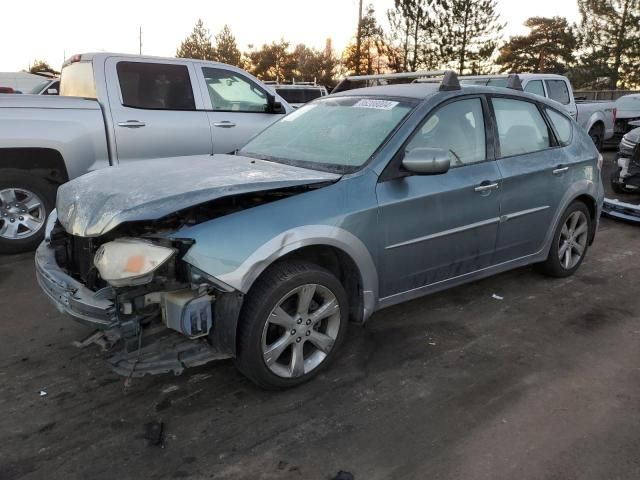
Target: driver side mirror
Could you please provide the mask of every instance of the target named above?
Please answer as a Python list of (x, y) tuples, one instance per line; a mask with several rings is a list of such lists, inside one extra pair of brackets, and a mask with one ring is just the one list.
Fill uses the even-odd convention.
[(269, 93), (267, 93), (267, 112), (270, 113), (274, 113), (278, 114), (281, 113), (285, 113), (285, 111), (281, 103), (282, 102), (277, 101), (275, 96)]
[(450, 168), (451, 161), (448, 151), (438, 148), (416, 148), (406, 152), (402, 161), (402, 166), (409, 172), (419, 175), (436, 175), (446, 173)]

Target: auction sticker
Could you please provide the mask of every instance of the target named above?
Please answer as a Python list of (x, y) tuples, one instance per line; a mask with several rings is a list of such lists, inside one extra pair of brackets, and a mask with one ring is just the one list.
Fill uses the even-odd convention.
[(390, 110), (396, 106), (400, 103), (396, 101), (383, 100), (375, 99), (361, 99), (352, 106), (358, 108), (366, 108), (386, 110)]

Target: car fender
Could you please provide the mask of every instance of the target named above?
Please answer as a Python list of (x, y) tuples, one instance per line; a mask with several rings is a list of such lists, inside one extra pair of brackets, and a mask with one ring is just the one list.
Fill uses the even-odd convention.
[[(328, 246), (336, 248), (349, 255), (358, 268), (361, 278), (363, 291), (364, 319), (368, 318), (376, 309), (378, 298), (378, 274), (371, 254), (363, 242), (353, 234), (346, 230), (334, 225), (306, 225), (284, 231), (263, 244), (251, 254), (236, 269), (214, 276), (220, 281), (245, 294), (249, 292), (256, 279), (273, 263), (286, 255), (304, 247), (315, 246)], [(188, 254), (184, 260), (200, 269), (200, 259)]]

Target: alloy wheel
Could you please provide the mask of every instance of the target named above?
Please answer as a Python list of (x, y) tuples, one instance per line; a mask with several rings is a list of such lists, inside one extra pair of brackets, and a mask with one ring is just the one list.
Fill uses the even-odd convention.
[(294, 289), (281, 298), (271, 312), (264, 326), (262, 337), (262, 353), (265, 364), (275, 375), (285, 378), (295, 378), (308, 374), (320, 365), (332, 350), (340, 329), (341, 315), (340, 306), (335, 294), (325, 286), (317, 284), (305, 284)]
[(586, 250), (588, 239), (588, 220), (584, 212), (578, 210), (573, 212), (567, 219), (561, 231), (559, 242), (558, 256), (561, 264), (564, 269), (569, 270), (575, 267), (581, 260)]
[(12, 240), (25, 239), (37, 234), (43, 226), (46, 220), (46, 212), (44, 203), (40, 197), (31, 191), (19, 188), (9, 188), (0, 190), (0, 238)]

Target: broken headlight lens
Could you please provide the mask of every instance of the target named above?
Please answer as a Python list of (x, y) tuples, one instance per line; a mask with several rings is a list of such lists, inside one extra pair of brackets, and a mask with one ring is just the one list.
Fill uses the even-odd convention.
[(175, 249), (156, 245), (146, 240), (122, 238), (106, 243), (99, 247), (94, 258), (94, 264), (98, 270), (102, 279), (114, 286), (129, 286), (142, 285), (150, 282), (153, 277), (153, 273), (172, 257), (176, 253)]

